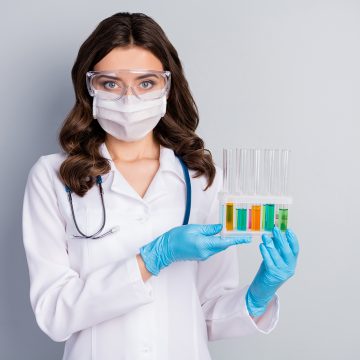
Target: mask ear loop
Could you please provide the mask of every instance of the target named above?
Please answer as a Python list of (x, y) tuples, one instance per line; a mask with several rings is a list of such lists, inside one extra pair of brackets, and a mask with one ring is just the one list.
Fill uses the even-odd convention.
[(165, 95), (164, 93), (163, 97), (162, 108), (162, 113), (161, 117), (162, 117), (166, 114), (167, 106), (167, 101), (170, 93), (171, 85), (171, 78), (170, 76), (166, 85)]
[(167, 77), (167, 82), (165, 92), (166, 96), (166, 100), (167, 100), (170, 94), (171, 86), (171, 74), (168, 79)]
[(161, 107), (162, 112), (161, 114), (161, 118), (166, 114), (167, 104), (167, 95), (166, 93), (163, 95)]
[(96, 119), (97, 113), (97, 105), (96, 107), (97, 98), (95, 94), (93, 97), (92, 111), (93, 113), (93, 118)]

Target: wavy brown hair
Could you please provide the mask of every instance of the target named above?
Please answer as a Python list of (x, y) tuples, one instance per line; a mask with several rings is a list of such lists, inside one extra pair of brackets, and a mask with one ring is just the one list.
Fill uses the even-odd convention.
[(157, 57), (162, 63), (164, 70), (170, 70), (172, 78), (166, 113), (161, 119), (153, 130), (155, 139), (164, 146), (170, 148), (183, 159), (188, 168), (197, 171), (194, 178), (203, 174), (207, 177), (208, 183), (204, 191), (212, 184), (216, 172), (211, 152), (204, 148), (204, 141), (195, 134), (199, 121), (198, 109), (193, 98), (183, 71), (182, 65), (176, 50), (170, 42), (161, 27), (150, 17), (141, 13), (122, 12), (113, 15), (101, 21), (95, 29), (81, 46), (71, 72), (76, 99), (73, 107), (65, 119), (59, 134), (59, 141), (61, 146), (68, 155), (61, 165), (59, 172), (62, 179), (77, 195), (82, 196), (95, 184), (95, 177), (109, 172), (111, 167), (107, 159), (101, 156), (98, 146), (105, 141), (106, 133), (92, 115), (92, 99), (87, 90), (85, 78), (86, 72), (92, 70), (95, 65), (115, 47), (125, 47), (131, 45), (139, 46), (149, 51)]

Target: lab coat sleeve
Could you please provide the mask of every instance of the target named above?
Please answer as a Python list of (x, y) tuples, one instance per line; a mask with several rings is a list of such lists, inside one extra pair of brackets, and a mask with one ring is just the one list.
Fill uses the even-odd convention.
[[(198, 261), (197, 285), (200, 302), (202, 307), (207, 327), (209, 341), (238, 337), (255, 333), (259, 333), (268, 334), (274, 329), (278, 321), (279, 315), (279, 299), (277, 293), (268, 305), (265, 313), (254, 321), (248, 313), (245, 297), (249, 284), (243, 287), (239, 285), (239, 274), (237, 250), (237, 246), (252, 246), (250, 245), (237, 245), (229, 247), (225, 250), (218, 253), (203, 261)], [(222, 182), (221, 169), (217, 167), (216, 183), (214, 180), (214, 185), (217, 190), (204, 223), (211, 224), (219, 223), (219, 203), (217, 192), (221, 190), (222, 186)]]
[(23, 203), (23, 241), (28, 265), (30, 281), (30, 301), (39, 327), (52, 339), (59, 342), (67, 340), (73, 333), (110, 319), (127, 313), (140, 306), (153, 301), (152, 288), (150, 284), (143, 281), (135, 256), (124, 260), (110, 263), (92, 272), (85, 278), (80, 277), (78, 273), (70, 267), (68, 254), (66, 248), (65, 225), (57, 204), (57, 199), (54, 189), (51, 172), (43, 155), (32, 167), (27, 178)]

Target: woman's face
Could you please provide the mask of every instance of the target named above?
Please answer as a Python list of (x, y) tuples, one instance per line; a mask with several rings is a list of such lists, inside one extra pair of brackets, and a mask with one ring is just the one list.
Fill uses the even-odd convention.
[(137, 46), (130, 46), (128, 47), (117, 47), (112, 50), (94, 66), (94, 71), (103, 71), (112, 70), (129, 69), (138, 68), (142, 69), (164, 71), (163, 66), (159, 59), (155, 56), (149, 51), (141, 47)]

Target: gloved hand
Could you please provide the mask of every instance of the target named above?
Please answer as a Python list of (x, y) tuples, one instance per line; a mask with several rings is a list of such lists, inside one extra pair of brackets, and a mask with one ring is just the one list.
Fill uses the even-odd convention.
[(251, 236), (247, 235), (230, 238), (223, 238), (220, 236), (212, 236), (222, 230), (222, 224), (189, 224), (173, 228), (156, 238), (156, 239), (140, 248), (140, 252), (146, 267), (153, 275), (157, 275), (161, 269), (176, 261), (189, 260), (205, 260), (216, 253), (221, 251), (232, 245), (247, 243), (251, 242)]
[(260, 316), (265, 312), (267, 304), (270, 302), (277, 289), (294, 274), (299, 250), (299, 245), (296, 235), (289, 229), (283, 234), (278, 227), (274, 227), (272, 238), (265, 234), (262, 235), (262, 241), (264, 242), (259, 245), (263, 260), (257, 273), (246, 294), (246, 302), (249, 313), (253, 316)]

